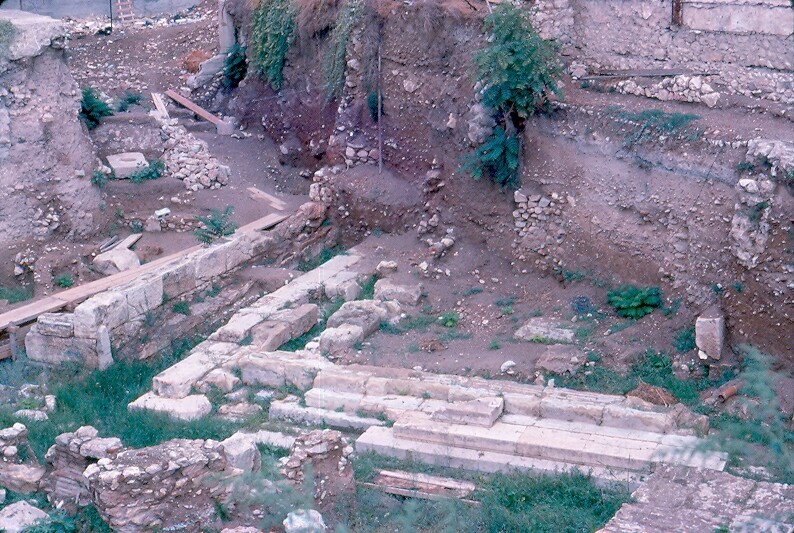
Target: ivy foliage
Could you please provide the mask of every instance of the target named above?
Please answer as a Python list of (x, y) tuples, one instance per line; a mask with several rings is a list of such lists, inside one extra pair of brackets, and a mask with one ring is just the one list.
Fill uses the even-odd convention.
[(625, 318), (639, 319), (652, 312), (656, 309), (662, 306), (662, 295), (659, 287), (649, 287), (645, 288), (634, 285), (623, 285), (617, 289), (610, 291), (607, 296), (607, 301), (615, 310), (618, 315)]
[(323, 62), (323, 71), (327, 97), (329, 101), (339, 96), (344, 86), (345, 76), (347, 46), (352, 32), (361, 19), (363, 12), (363, 0), (350, 0), (342, 6), (333, 29), (330, 34), (330, 46)]
[(296, 36), (295, 31), (295, 22), (296, 10), (290, 0), (263, 0), (252, 16), (251, 28), (250, 57), (252, 70), (259, 76), (268, 81), (275, 91), (279, 91), (283, 83), (283, 69), (286, 59), (286, 55)]
[(488, 44), (474, 53), (473, 62), (477, 76), (484, 86), (482, 103), (492, 111), (498, 125), (489, 138), (472, 155), (464, 166), (477, 180), (486, 172), (499, 186), (517, 188), (519, 184), (520, 137), (525, 121), (535, 113), (547, 109), (550, 95), (559, 93), (558, 80), (561, 74), (561, 69), (557, 56), (557, 47), (552, 43), (541, 38), (532, 25), (527, 12), (507, 2), (497, 6), (485, 21), (485, 30), (488, 36)]
[(227, 89), (231, 89), (237, 87), (247, 74), (246, 48), (236, 42), (228, 51), (225, 59), (223, 75), (223, 86)]
[(518, 137), (515, 133), (509, 135), (502, 127), (497, 127), (489, 138), (471, 155), (464, 161), (464, 170), (470, 172), (474, 179), (479, 180), (485, 174), (489, 175), (494, 182), (501, 186), (508, 187), (518, 187), (517, 172), (519, 163), (520, 145)]

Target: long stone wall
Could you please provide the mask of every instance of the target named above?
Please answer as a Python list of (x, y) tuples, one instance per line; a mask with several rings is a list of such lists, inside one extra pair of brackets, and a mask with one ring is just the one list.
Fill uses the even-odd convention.
[[(116, 0), (6, 0), (1, 9), (17, 9), (58, 18), (67, 17), (82, 17), (108, 15), (112, 4), (114, 17), (116, 13)], [(189, 8), (199, 3), (199, 0), (133, 0), (134, 9), (138, 16), (147, 16), (165, 13), (175, 13), (181, 10)]]
[(672, 0), (543, 0), (533, 7), (535, 22), (544, 37), (553, 38), (563, 44), (565, 55), (575, 62), (580, 62), (590, 71), (640, 69), (687, 69), (697, 73), (714, 75), (709, 80), (718, 86), (718, 91), (766, 98), (787, 103), (794, 102), (794, 46), (790, 43), (794, 31), (794, 10), (788, 0), (704, 0), (683, 2), (680, 24), (673, 23)]

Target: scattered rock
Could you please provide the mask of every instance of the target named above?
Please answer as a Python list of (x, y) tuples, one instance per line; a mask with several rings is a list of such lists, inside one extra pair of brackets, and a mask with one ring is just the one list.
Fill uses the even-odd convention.
[(47, 513), (31, 505), (25, 501), (20, 501), (9, 505), (0, 511), (0, 530), (9, 533), (21, 533), (37, 522), (48, 517)]

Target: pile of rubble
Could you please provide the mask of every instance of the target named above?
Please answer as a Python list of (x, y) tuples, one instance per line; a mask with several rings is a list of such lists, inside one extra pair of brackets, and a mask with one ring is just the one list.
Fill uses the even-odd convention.
[(566, 225), (561, 220), (563, 206), (567, 203), (575, 206), (575, 200), (570, 196), (564, 196), (560, 193), (552, 193), (550, 197), (540, 194), (530, 194), (518, 189), (514, 194), (514, 201), (517, 208), (513, 211), (514, 225), (518, 237), (514, 246), (515, 250), (514, 255), (521, 261), (527, 260), (531, 253), (543, 256), (535, 262), (540, 266), (546, 263), (541, 259), (549, 254), (549, 247), (561, 244), (567, 235)]
[(168, 123), (162, 123), (162, 131), (169, 137), (165, 144), (166, 151), (163, 158), (168, 174), (183, 181), (186, 189), (193, 191), (204, 189), (217, 189), (228, 183), (230, 176), (230, 170), (228, 166), (222, 165), (210, 154), (207, 143), (202, 140), (196, 139), (193, 135), (186, 131), (184, 127)]
[(38, 489), (39, 483), (45, 471), (37, 462), (28, 441), (28, 430), (23, 424), (17, 423), (11, 427), (0, 430), (0, 486), (16, 492), (34, 492)]
[(672, 77), (664, 78), (661, 82), (647, 86), (643, 86), (632, 80), (620, 81), (616, 86), (617, 91), (624, 94), (631, 94), (666, 101), (670, 100), (702, 103), (711, 108), (716, 106), (720, 98), (720, 94), (714, 90), (712, 86), (700, 76), (679, 75)]

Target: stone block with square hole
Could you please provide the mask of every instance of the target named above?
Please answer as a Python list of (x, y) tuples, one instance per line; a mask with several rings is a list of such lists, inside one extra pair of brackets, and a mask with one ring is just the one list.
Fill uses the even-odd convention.
[(126, 152), (107, 156), (108, 164), (113, 171), (117, 179), (129, 178), (134, 173), (142, 168), (145, 168), (148, 164), (143, 154), (139, 152)]

